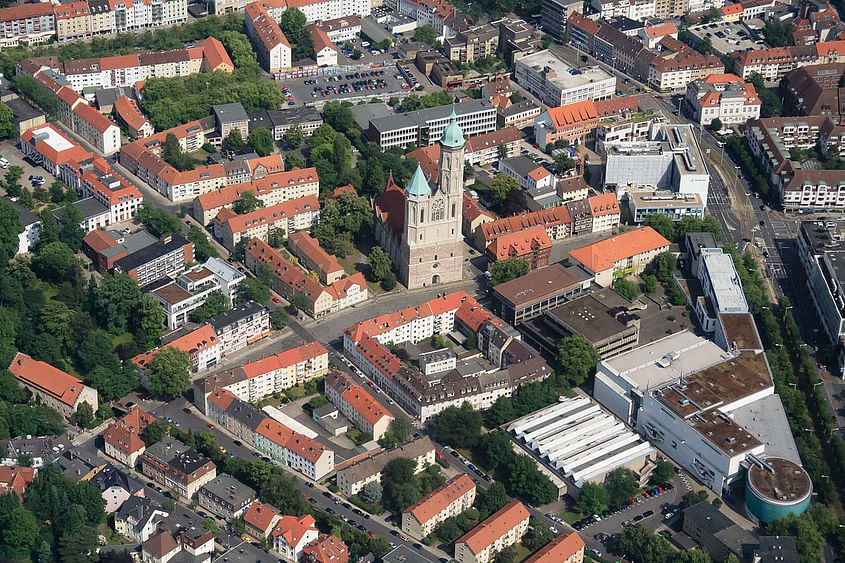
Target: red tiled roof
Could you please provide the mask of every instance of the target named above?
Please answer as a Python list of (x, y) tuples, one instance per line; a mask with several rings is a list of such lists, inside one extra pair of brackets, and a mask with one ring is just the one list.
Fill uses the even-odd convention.
[(132, 454), (139, 451), (146, 446), (140, 436), (144, 429), (156, 419), (153, 416), (142, 409), (136, 404), (125, 416), (113, 423), (104, 431), (103, 435), (104, 441), (121, 450), (126, 453)]
[(506, 234), (497, 238), (487, 246), (488, 255), (494, 257), (496, 261), (504, 260), (514, 257), (524, 257), (541, 250), (550, 249), (552, 245), (551, 241), (545, 229), (541, 226), (537, 226), (532, 228), (521, 231)]
[(258, 37), (268, 50), (270, 50), (279, 45), (284, 45), (290, 47), (288, 40), (276, 22), (258, 2), (254, 2), (246, 5), (245, 10), (246, 16), (250, 19)]
[(598, 116), (595, 104), (592, 100), (586, 100), (552, 108), (548, 110), (549, 116), (557, 130), (572, 126), (573, 125), (597, 120)]
[(102, 133), (104, 133), (112, 126), (117, 127), (111, 121), (88, 104), (80, 103), (72, 110), (76, 115)]
[(522, 522), (528, 520), (530, 515), (524, 505), (518, 501), (513, 501), (492, 515), (467, 533), (456, 540), (454, 544), (465, 543), (472, 553), (477, 554), (492, 544), (499, 538), (503, 536), (516, 527)]
[[(471, 153), (487, 149), (493, 147), (497, 147), (520, 140), (522, 136), (516, 127), (509, 126), (492, 132), (469, 138), (466, 142), (465, 153)], [(438, 154), (440, 145), (433, 145), (438, 147)]]
[(620, 209), (618, 200), (615, 194), (611, 192), (608, 193), (600, 194), (589, 198), (590, 207), (592, 208), (592, 213), (594, 217), (616, 214), (620, 214)]
[(294, 547), (298, 545), (308, 531), (316, 531), (315, 522), (314, 518), (309, 514), (299, 517), (286, 515), (281, 518), (276, 525), (272, 533), (274, 537), (281, 536), (289, 546)]
[(625, 96), (623, 97), (613, 98), (605, 100), (595, 101), (596, 112), (600, 118), (637, 112), (639, 108), (638, 100), (636, 96)]
[(348, 403), (352, 408), (359, 413), (371, 424), (375, 424), (385, 417), (393, 418), (391, 414), (373, 397), (368, 393), (364, 387), (358, 385), (354, 382), (342, 372), (335, 370), (328, 377), (325, 385), (329, 385), (338, 392), (342, 399)]
[[(55, 164), (60, 165), (73, 160), (84, 160), (90, 157), (93, 153), (88, 152), (78, 144), (69, 138), (53, 125), (48, 123), (44, 125), (32, 128), (26, 131), (21, 137), (22, 141), (26, 142), (32, 146), (42, 155)], [(56, 135), (72, 146), (59, 152), (47, 142), (37, 136), (39, 133), (48, 132), (52, 135)]]
[(261, 530), (266, 535), (271, 527), (275, 524), (277, 520), (280, 516), (271, 506), (263, 504), (258, 501), (254, 501), (250, 506), (248, 510), (243, 517), (244, 523), (249, 525), (258, 530)]
[(231, 392), (224, 388), (216, 387), (208, 397), (208, 402), (216, 406), (220, 411), (225, 412), (231, 404), (231, 403), (239, 399)]
[(420, 524), (424, 524), (442, 512), (450, 505), (458, 499), (471, 492), (476, 488), (475, 484), (467, 474), (461, 473), (430, 493), (408, 508), (403, 513), (410, 513)]
[(492, 218), (492, 216), (481, 209), (477, 202), (468, 194), (464, 193), (463, 195), (462, 212), (463, 217), (468, 221), (472, 222), (477, 218), (483, 215)]
[(421, 147), (406, 154), (406, 158), (415, 160), (420, 166), (423, 172), (427, 178), (435, 183), (439, 181), (439, 165), (438, 161), (440, 157), (440, 144)]
[(394, 233), (400, 233), (404, 227), (405, 201), (405, 191), (397, 185), (394, 180), (391, 171), (384, 191), (373, 199), (373, 205), (376, 218), (387, 225), (388, 229)]
[(310, 32), (312, 39), (315, 54), (326, 48), (328, 48), (336, 52), (339, 50), (330, 39), (324, 30), (312, 24), (307, 27)]
[(142, 368), (148, 365), (163, 348), (172, 347), (185, 352), (193, 356), (201, 351), (216, 345), (219, 345), (218, 340), (213, 328), (208, 324), (203, 324), (202, 326), (170, 342), (165, 347), (158, 347), (146, 353), (139, 354), (132, 359), (133, 363)]
[(349, 559), (347, 546), (338, 538), (332, 535), (321, 535), (319, 538), (307, 546), (303, 550), (304, 554), (313, 558), (316, 563), (348, 563)]
[(246, 182), (229, 185), (214, 191), (202, 194), (197, 198), (202, 209), (207, 210), (225, 206), (233, 203), (238, 200), (245, 191), (251, 191), (253, 195), (260, 196), (279, 189), (283, 189), (304, 184), (320, 182), (315, 167), (303, 169), (296, 168), (290, 171), (273, 173), (263, 177)]
[(287, 260), (276, 250), (260, 239), (254, 238), (246, 245), (245, 251), (258, 261), (269, 264), (273, 269), (277, 279), (295, 294), (302, 295), (313, 304), (326, 290), (315, 280), (305, 274), (302, 270)]
[(32, 3), (0, 9), (0, 22), (9, 22), (22, 19), (53, 15), (53, 10), (52, 3)]
[(577, 12), (573, 12), (568, 16), (567, 23), (577, 27), (591, 36), (595, 36), (599, 30), (599, 25), (594, 21)]
[(200, 42), (200, 46), (207, 63), (212, 70), (218, 70), (221, 66), (225, 66), (232, 70), (233, 64), (222, 43), (217, 39), (213, 37), (208, 37)]
[(78, 1), (65, 4), (61, 4), (54, 7), (54, 15), (57, 20), (62, 20), (77, 17), (89, 17), (89, 7), (87, 1)]
[(117, 99), (114, 103), (114, 109), (122, 120), (131, 128), (137, 131), (141, 130), (149, 121), (140, 111), (135, 101), (124, 95)]
[(514, 216), (502, 218), (491, 222), (486, 223), (481, 226), (483, 235), (486, 241), (490, 241), (497, 237), (507, 233), (520, 231), (535, 226), (539, 225), (547, 228), (553, 226), (563, 224), (567, 224), (571, 222), (571, 217), (567, 207), (562, 205), (551, 208)]
[(322, 270), (328, 273), (342, 272), (343, 268), (338, 261), (336, 257), (326, 252), (320, 245), (318, 240), (310, 236), (307, 232), (299, 231), (290, 235), (288, 241), (292, 244), (304, 255)]
[(269, 223), (279, 221), (285, 218), (289, 218), (304, 213), (309, 213), (319, 211), (320, 205), (317, 196), (313, 195), (286, 201), (270, 207), (260, 208), (250, 213), (227, 218), (224, 222), (228, 224), (233, 233), (241, 232), (259, 223)]
[(99, 254), (106, 249), (116, 246), (118, 244), (116, 240), (105, 232), (99, 230), (95, 230), (88, 233), (83, 239), (83, 243), (89, 247), (95, 252)]
[(641, 228), (625, 232), (615, 236), (570, 251), (569, 256), (582, 264), (592, 272), (600, 272), (612, 268), (617, 261), (646, 252), (669, 246), (671, 243), (650, 227), (646, 226)]
[(316, 341), (312, 341), (295, 348), (281, 352), (277, 356), (280, 366), (284, 368), (292, 366), (328, 353), (327, 349), (320, 343)]
[(742, 14), (744, 10), (741, 3), (737, 3), (735, 4), (726, 5), (721, 8), (722, 13), (726, 16), (737, 14)]
[(26, 385), (37, 389), (48, 394), (66, 405), (73, 406), (76, 402), (84, 387), (83, 382), (79, 379), (47, 363), (36, 360), (25, 354), (18, 352), (8, 369), (17, 379)]
[(559, 563), (567, 560), (578, 552), (583, 550), (585, 546), (584, 542), (576, 531), (562, 534), (538, 551), (523, 563)]
[(475, 302), (464, 302), (455, 314), (455, 318), (461, 322), (474, 332), (478, 332), (482, 324), (488, 320), (492, 315), (490, 311)]
[(18, 496), (22, 501), (24, 492), (27, 486), (33, 482), (35, 475), (35, 468), (19, 466), (0, 466), (0, 495), (13, 491), (17, 493)]
[(361, 272), (357, 272), (349, 276), (342, 278), (325, 287), (325, 291), (331, 295), (336, 300), (345, 297), (351, 288), (356, 286), (361, 290), (366, 290), (367, 287), (366, 280)]

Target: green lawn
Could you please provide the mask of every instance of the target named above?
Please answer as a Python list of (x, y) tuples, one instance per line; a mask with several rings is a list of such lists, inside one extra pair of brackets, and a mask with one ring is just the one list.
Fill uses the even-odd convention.
[(514, 559), (517, 563), (525, 560), (530, 556), (532, 552), (526, 547), (519, 543), (514, 545), (516, 550), (516, 554)]
[(133, 339), (133, 335), (131, 333), (127, 332), (113, 337), (112, 340), (113, 347), (117, 348), (116, 347), (123, 344), (124, 345), (131, 343)]
[(560, 517), (568, 524), (572, 524), (577, 521), (584, 517), (582, 515), (571, 511), (567, 511), (560, 514)]

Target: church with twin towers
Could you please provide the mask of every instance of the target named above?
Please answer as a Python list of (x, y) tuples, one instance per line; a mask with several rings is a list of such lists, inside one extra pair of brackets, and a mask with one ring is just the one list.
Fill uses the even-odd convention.
[(441, 135), (440, 144), (439, 177), (428, 179), (419, 164), (405, 190), (395, 183), (391, 173), (384, 192), (374, 199), (375, 222), (374, 229), (377, 242), (387, 252), (398, 271), (398, 280), (409, 289), (417, 289), (461, 280), (463, 267), (462, 207), (463, 197), (464, 150), (465, 140), (453, 108), (448, 124)]

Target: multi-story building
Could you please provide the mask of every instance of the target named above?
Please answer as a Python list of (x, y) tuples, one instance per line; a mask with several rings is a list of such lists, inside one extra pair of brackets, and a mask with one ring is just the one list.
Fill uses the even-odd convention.
[(91, 258), (99, 272), (114, 271), (126, 273), (138, 282), (139, 286), (144, 286), (163, 278), (177, 274), (184, 270), (185, 266), (194, 260), (193, 244), (178, 235), (163, 235), (157, 239), (144, 230), (127, 236), (115, 231), (103, 231), (95, 230), (87, 234), (83, 240), (83, 247)]
[(567, 268), (560, 264), (554, 264), (548, 267), (531, 272), (519, 278), (495, 286), (493, 290), (494, 310), (501, 318), (511, 324), (516, 325), (538, 316), (551, 309), (584, 293), (592, 284), (592, 277), (584, 274), (578, 268)]
[(306, 230), (316, 226), (319, 216), (320, 206), (317, 197), (313, 195), (286, 201), (270, 207), (260, 208), (247, 214), (239, 215), (227, 207), (221, 210), (212, 222), (215, 236), (228, 250), (233, 251), (241, 240), (250, 240), (256, 238), (263, 241), (268, 241), (270, 233), (276, 233), (287, 239), (294, 231)]
[(231, 392), (218, 386), (207, 398), (207, 417), (245, 443), (251, 445), (255, 444), (256, 430), (266, 417), (264, 413), (251, 404), (240, 400)]
[(679, 221), (686, 216), (691, 216), (703, 219), (705, 206), (698, 194), (674, 192), (669, 190), (644, 189), (627, 191), (625, 197), (630, 214), (636, 224), (642, 224), (649, 215), (660, 214), (666, 215), (674, 221)]
[(130, 136), (134, 139), (149, 137), (154, 133), (154, 129), (148, 118), (141, 113), (135, 100), (124, 95), (115, 100), (113, 110), (122, 123), (126, 126)]
[(616, 78), (598, 67), (579, 69), (570, 65), (549, 51), (542, 51), (522, 58), (515, 63), (514, 76), (517, 82), (538, 98), (542, 102), (551, 107), (555, 107), (586, 100), (600, 100), (609, 98), (616, 92)]
[(592, 233), (600, 232), (613, 229), (618, 226), (620, 222), (621, 212), (619, 202), (615, 194), (611, 193), (606, 193), (589, 197), (587, 200), (591, 209), (592, 223)]
[(132, 360), (141, 370), (145, 370), (162, 349), (171, 347), (184, 352), (188, 354), (190, 359), (190, 370), (192, 374), (204, 371), (218, 364), (222, 357), (220, 343), (216, 336), (212, 327), (208, 324), (203, 324), (198, 328), (179, 336), (179, 332), (173, 340), (164, 340), (163, 345), (148, 352), (137, 355)]
[(120, 150), (120, 131), (118, 126), (85, 102), (80, 96), (79, 103), (75, 103), (72, 109), (71, 121), (67, 123), (78, 135), (95, 147), (98, 151), (107, 156), (111, 155)]
[(96, 390), (83, 384), (81, 380), (47, 363), (32, 358), (18, 351), (8, 369), (20, 384), (40, 399), (41, 403), (60, 413), (66, 420), (72, 420), (81, 404), (85, 402), (91, 407), (93, 412), (97, 413), (98, 405), (98, 396)]
[(259, 60), (265, 70), (271, 73), (277, 73), (284, 69), (290, 68), (292, 63), (290, 44), (278, 24), (268, 13), (261, 2), (254, 2), (247, 5), (245, 9), (245, 18), (247, 33), (257, 49)]
[(196, 563), (209, 563), (215, 548), (215, 534), (203, 525), (203, 519), (194, 511), (177, 504), (168, 516), (158, 522), (158, 532), (141, 545), (141, 560), (145, 563), (164, 563), (186, 559)]
[(583, 3), (576, 0), (544, 0), (542, 3), (541, 13), (543, 30), (557, 38), (561, 38), (565, 36), (567, 28), (567, 21), (572, 13), (582, 13), (583, 9)]
[(336, 44), (342, 44), (347, 41), (351, 41), (361, 33), (361, 17), (354, 15), (346, 15), (338, 18), (316, 22), (315, 25), (324, 31), (327, 35), (330, 41)]
[(469, 476), (462, 473), (448, 481), (402, 512), (402, 531), (416, 538), (422, 538), (428, 535), (444, 520), (451, 517), (457, 516), (472, 505), (475, 499), (476, 489), (475, 484)]
[(668, 251), (670, 242), (650, 227), (642, 227), (570, 251), (570, 258), (578, 264), (588, 273), (595, 276), (595, 282), (602, 287), (607, 287), (611, 285), (615, 275), (640, 274), (654, 257), (663, 252)]
[(704, 295), (698, 296), (694, 305), (694, 309), (700, 324), (706, 333), (715, 333), (720, 313), (748, 313), (748, 305), (744, 295), (743, 288), (731, 256), (723, 252), (721, 248), (700, 249), (700, 257), (698, 271), (698, 277)]
[(749, 123), (746, 129), (746, 140), (752, 154), (786, 209), (793, 210), (824, 210), (845, 208), (845, 183), (838, 171), (806, 168), (800, 159), (803, 151), (814, 149), (824, 157), (845, 156), (845, 130), (826, 115), (788, 118), (763, 118)]
[(274, 549), (289, 561), (300, 561), (304, 548), (319, 537), (319, 532), (316, 527), (314, 517), (309, 514), (299, 517), (286, 515), (281, 517), (272, 531)]
[(199, 379), (194, 381), (194, 402), (203, 413), (208, 413), (208, 396), (218, 387), (233, 393), (243, 401), (255, 402), (266, 396), (282, 391), (328, 373), (328, 352), (324, 346), (316, 341), (247, 363), (233, 369)]
[(446, 38), (444, 42), (444, 51), (450, 60), (468, 64), (474, 62), (478, 59), (490, 56), (494, 56), (498, 48), (499, 38), (499, 28), (491, 24), (483, 24), (458, 32), (455, 36)]
[(158, 522), (169, 515), (160, 505), (151, 499), (131, 495), (115, 513), (114, 519), (116, 532), (129, 539), (141, 543), (146, 542), (157, 530)]
[[(145, 288), (154, 298), (158, 300), (164, 310), (168, 327), (174, 329), (188, 322), (191, 313), (202, 305), (213, 291), (221, 291), (230, 302), (234, 301), (238, 284), (245, 279), (245, 275), (226, 264), (215, 263), (215, 270), (208, 268), (204, 265), (195, 267), (181, 274), (174, 279), (161, 277), (157, 283), (153, 283)], [(218, 356), (220, 350), (218, 346), (217, 352)], [(211, 363), (208, 367), (215, 364)]]
[(586, 143), (587, 139), (592, 137), (599, 120), (595, 105), (591, 99), (551, 108), (535, 119), (534, 124), (535, 143), (543, 149), (550, 143), (554, 143), (560, 140), (582, 145)]
[(334, 535), (321, 534), (318, 539), (309, 544), (302, 550), (303, 554), (303, 561), (306, 563), (349, 563), (349, 559), (348, 548), (345, 543)]
[(92, 154), (83, 149), (80, 145), (69, 138), (52, 124), (45, 124), (28, 130), (21, 135), (21, 149), (24, 155), (41, 164), (44, 169), (56, 177), (60, 176), (60, 168), (63, 164), (74, 161), (81, 161)]
[(571, 216), (565, 204), (558, 206), (513, 216), (501, 218), (480, 224), (474, 234), (474, 245), (476, 249), (483, 252), (495, 239), (506, 234), (518, 232), (538, 225), (544, 227), (551, 240), (561, 240), (571, 234)]
[(455, 558), (460, 563), (488, 563), (494, 560), (497, 553), (510, 546), (520, 541), (527, 530), (530, 516), (525, 506), (520, 501), (512, 501), (455, 541)]
[(245, 182), (229, 185), (215, 191), (203, 194), (194, 199), (193, 206), (193, 216), (204, 225), (209, 224), (223, 208), (231, 209), (234, 204), (241, 199), (243, 193), (248, 191), (263, 203), (265, 207), (272, 207), (284, 202), (311, 196), (316, 197), (319, 193), (319, 178), (315, 168), (297, 169), (286, 172), (280, 172)]
[(144, 429), (156, 419), (137, 405), (134, 405), (130, 412), (109, 426), (103, 433), (106, 455), (116, 459), (127, 466), (134, 468), (138, 459), (145, 450), (145, 444), (141, 437)]
[[(451, 109), (448, 105), (433, 108), (373, 119), (369, 120), (368, 136), (369, 140), (378, 144), (381, 149), (385, 150), (395, 146), (405, 147), (412, 143), (420, 147), (433, 145), (439, 142), (444, 131), (449, 123)], [(457, 122), (465, 138), (469, 138), (496, 130), (496, 107), (485, 100), (470, 100), (454, 106)]]
[(77, 1), (55, 6), (54, 10), (56, 37), (59, 42), (89, 37), (92, 36), (90, 10), (87, 1)]
[(271, 131), (275, 140), (279, 141), (283, 139), (285, 133), (291, 128), (295, 126), (299, 127), (306, 136), (310, 136), (323, 122), (322, 116), (316, 108), (309, 106), (303, 106), (279, 110), (271, 110), (256, 112), (249, 114), (251, 131), (256, 128), (263, 127)]
[(243, 348), (269, 335), (271, 331), (269, 310), (264, 306), (253, 301), (249, 301), (234, 306), (233, 308), (207, 319), (207, 324), (211, 326), (217, 337), (220, 347), (221, 358)]
[(684, 44), (666, 35), (661, 41), (660, 45), (672, 44), (669, 54), (650, 57), (641, 72), (649, 86), (661, 91), (681, 91), (691, 82), (705, 78), (712, 74), (724, 74), (724, 64), (719, 58), (712, 54), (702, 55)]
[(614, 143), (625, 142), (629, 143), (647, 141), (653, 136), (656, 125), (663, 122), (662, 114), (658, 111), (650, 110), (642, 112), (634, 112), (626, 116), (610, 117), (600, 120), (595, 132), (595, 147), (597, 152), (606, 153), (606, 147)]
[(129, 220), (135, 217), (140, 209), (144, 199), (140, 190), (121, 176), (117, 175), (106, 160), (91, 153), (87, 158), (76, 161), (69, 161), (61, 165), (59, 175), (67, 185), (73, 188), (84, 198), (92, 198), (106, 209), (104, 226)]
[(369, 290), (362, 273), (358, 272), (335, 282), (327, 286), (323, 286), (317, 281), (305, 274), (302, 269), (294, 265), (286, 259), (276, 250), (260, 239), (253, 238), (245, 248), (245, 265), (253, 272), (257, 271), (258, 264), (265, 263), (272, 267), (274, 273), (273, 290), (289, 300), (296, 295), (302, 295), (307, 301), (306, 313), (315, 318), (320, 318), (337, 311), (350, 307), (367, 299)]
[(256, 491), (227, 474), (221, 473), (198, 489), (199, 506), (206, 509), (223, 518), (229, 520), (243, 516), (249, 507), (256, 500)]
[(334, 470), (334, 452), (318, 441), (293, 431), (272, 418), (265, 418), (255, 431), (255, 448), (312, 480), (319, 480)]
[(55, 19), (52, 5), (47, 3), (34, 3), (8, 7), (0, 9), (0, 22), (3, 28), (0, 40), (0, 47), (5, 48), (17, 47), (22, 41), (31, 45), (44, 42), (55, 36)]
[(396, 0), (396, 7), (400, 13), (416, 21), (418, 27), (429, 25), (433, 26), (437, 34), (438, 39), (442, 41), (447, 38), (455, 36), (458, 32), (466, 30), (469, 26), (465, 16), (454, 7), (442, 0)]
[(415, 462), (415, 473), (419, 473), (435, 462), (435, 444), (427, 437), (423, 436), (414, 439), (404, 445), (391, 450), (383, 451), (345, 467), (337, 473), (337, 484), (342, 494), (348, 498), (358, 493), (367, 483), (380, 480), (383, 468), (392, 460), (400, 457), (410, 459)]
[(522, 231), (506, 234), (496, 238), (486, 249), (486, 255), (488, 266), (496, 262), (513, 258), (525, 260), (532, 270), (547, 266), (552, 244), (544, 228), (539, 225)]
[[(514, 127), (505, 127), (505, 128), (468, 139), (465, 145), (465, 162), (473, 165), (484, 166), (497, 163), (503, 158), (514, 158), (520, 154), (522, 142), (520, 132)], [(416, 160), (433, 185), (439, 180), (439, 165), (441, 154), (441, 148), (439, 144), (419, 148), (407, 154), (406, 158)]]
[(291, 234), (288, 238), (289, 247), (292, 254), (296, 256), (306, 268), (317, 273), (322, 284), (329, 285), (341, 279), (346, 273), (335, 256), (328, 254), (320, 245), (318, 239), (311, 237), (307, 232), (301, 231)]
[(781, 90), (785, 109), (789, 115), (804, 116), (828, 116), (836, 123), (845, 124), (845, 104), (840, 96), (840, 78), (845, 72), (845, 63), (834, 63), (832, 64), (806, 66), (797, 69), (786, 74), (781, 82)]
[(325, 380), (325, 394), (327, 399), (339, 409), (342, 414), (360, 430), (371, 435), (373, 440), (379, 441), (387, 430), (394, 417), (362, 387), (355, 383), (341, 371), (333, 370)]
[(697, 80), (687, 85), (684, 101), (692, 119), (702, 125), (709, 125), (715, 119), (726, 125), (745, 123), (749, 120), (758, 119), (762, 103), (757, 94), (753, 84), (743, 81), (733, 74), (713, 74), (701, 80)]
[(542, 109), (532, 101), (527, 99), (516, 103), (510, 103), (504, 108), (498, 107), (497, 112), (497, 125), (500, 129), (510, 127), (520, 129), (533, 124), (535, 119), (540, 116)]
[(281, 517), (282, 516), (271, 507), (258, 501), (252, 502), (243, 517), (246, 533), (259, 541), (264, 541), (270, 534)]
[(649, 18), (654, 18), (656, 11), (656, 5), (655, 0), (636, 0), (632, 2), (625, 0), (592, 0), (590, 5), (595, 11), (601, 19), (606, 20), (617, 17), (623, 17), (635, 21), (642, 21)]
[(216, 466), (212, 461), (174, 438), (166, 437), (159, 442), (147, 448), (141, 457), (141, 467), (143, 475), (168, 490), (175, 491), (182, 499), (190, 499), (205, 484), (216, 477)]

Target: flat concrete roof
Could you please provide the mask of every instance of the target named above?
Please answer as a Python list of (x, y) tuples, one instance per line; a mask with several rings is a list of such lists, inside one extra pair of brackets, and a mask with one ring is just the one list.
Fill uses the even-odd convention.
[(548, 311), (547, 315), (551, 321), (569, 331), (583, 335), (591, 344), (614, 336), (627, 329), (627, 324), (618, 319), (617, 315), (626, 311), (632, 303), (611, 289), (607, 288), (602, 290), (576, 298), (569, 302)]
[(774, 456), (786, 459), (801, 465), (801, 460), (780, 397), (773, 393), (751, 403), (732, 410), (728, 413), (736, 423), (743, 427), (765, 445), (766, 456)]
[[(579, 69), (571, 65), (548, 50), (544, 50), (518, 59), (516, 64), (530, 67), (536, 72), (541, 73), (546, 66), (557, 76), (551, 77), (547, 76), (547, 80), (563, 90), (572, 89), (615, 78), (597, 66)], [(572, 71), (578, 71), (573, 75)]]
[(498, 285), (494, 287), (494, 293), (501, 299), (517, 307), (525, 305), (548, 297), (584, 282), (590, 276), (578, 268), (567, 268), (560, 264), (554, 264), (534, 271), (515, 279)]

